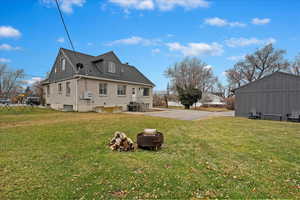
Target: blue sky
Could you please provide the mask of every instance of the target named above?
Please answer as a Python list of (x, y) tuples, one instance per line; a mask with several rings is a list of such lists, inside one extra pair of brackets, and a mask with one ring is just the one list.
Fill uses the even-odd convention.
[[(164, 90), (168, 81), (163, 74), (164, 70), (171, 65), (187, 56), (195, 56), (200, 58), (210, 66), (221, 81), (225, 83), (224, 71), (232, 67), (237, 60), (270, 42), (274, 43), (275, 47), (287, 50), (286, 59), (293, 59), (300, 51), (300, 11), (300, 0), (271, 0), (265, 1), (255, 0), (107, 0), (60, 0), (63, 13), (71, 35), (76, 50), (93, 55), (98, 55), (113, 50), (123, 62), (127, 62), (137, 67), (156, 84), (156, 90)], [(60, 47), (70, 48), (69, 44), (58, 14), (52, 0), (1, 0), (0, 13), (0, 62), (7, 63), (13, 68), (23, 68), (29, 76), (25, 78), (32, 81), (43, 77), (50, 70)]]

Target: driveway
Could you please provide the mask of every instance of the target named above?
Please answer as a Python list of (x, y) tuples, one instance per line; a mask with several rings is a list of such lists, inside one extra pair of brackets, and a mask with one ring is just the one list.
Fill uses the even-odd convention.
[(188, 110), (170, 109), (162, 109), (162, 111), (152, 112), (148, 112), (144, 113), (144, 115), (151, 116), (161, 117), (177, 119), (182, 120), (199, 120), (212, 117), (225, 116), (233, 117), (234, 115), (234, 111), (218, 112), (197, 111), (193, 110)]

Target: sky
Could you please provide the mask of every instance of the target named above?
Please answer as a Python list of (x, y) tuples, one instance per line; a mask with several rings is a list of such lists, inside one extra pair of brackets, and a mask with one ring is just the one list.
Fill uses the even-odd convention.
[[(165, 90), (168, 80), (164, 75), (164, 71), (175, 63), (180, 61), (185, 57), (197, 57), (209, 65), (222, 83), (226, 85), (225, 71), (230, 68), (247, 54), (253, 52), (266, 44), (273, 43), (276, 48), (287, 50), (286, 58), (292, 60), (300, 51), (300, 0), (294, 0), (194, 0), (59, 0), (63, 14), (76, 50), (88, 54), (96, 56), (111, 50), (115, 52), (122, 62), (135, 66), (152, 81), (156, 84), (155, 90)], [(24, 69), (29, 83), (45, 78), (46, 73), (50, 71), (60, 47), (71, 48), (53, 0), (1, 0), (0, 5), (0, 63), (5, 63), (14, 69)]]

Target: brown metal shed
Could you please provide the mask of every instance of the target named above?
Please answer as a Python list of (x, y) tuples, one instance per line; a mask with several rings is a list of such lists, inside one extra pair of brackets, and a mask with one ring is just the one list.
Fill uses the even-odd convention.
[(250, 112), (255, 113), (261, 113), (263, 117), (269, 117), (272, 119), (280, 119), (279, 116), (281, 116), (283, 121), (287, 119), (287, 114), (291, 114), (300, 113), (300, 76), (290, 74), (281, 72), (276, 72), (274, 73), (254, 82), (245, 85), (235, 90), (236, 99), (235, 112), (235, 116), (244, 117), (248, 117)]

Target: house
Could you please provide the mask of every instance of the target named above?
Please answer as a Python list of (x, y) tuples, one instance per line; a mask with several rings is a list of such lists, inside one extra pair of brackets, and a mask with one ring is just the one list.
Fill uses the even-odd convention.
[[(192, 105), (192, 107), (198, 107), (202, 106), (211, 107), (209, 106), (220, 107), (225, 106), (224, 98), (218, 95), (212, 93), (206, 92), (207, 93), (202, 93), (202, 97), (197, 103)], [(178, 100), (176, 101), (168, 101), (168, 106), (174, 106), (179, 107), (177, 106), (183, 107), (183, 105)]]
[(236, 97), (235, 116), (248, 117), (249, 113), (261, 115), (261, 118), (271, 119), (278, 120), (286, 120), (288, 115), (294, 114), (299, 116), (300, 112), (300, 76), (290, 74), (281, 72), (276, 72), (263, 78), (245, 85), (239, 88), (234, 91)]
[(86, 112), (89, 111), (96, 111), (102, 108), (109, 107), (117, 107), (124, 111), (127, 110), (127, 105), (131, 102), (137, 102), (142, 104), (147, 108), (152, 108), (152, 90), (155, 85), (136, 68), (130, 65), (122, 63), (116, 55), (111, 51), (98, 56), (93, 56), (61, 48), (59, 51), (51, 71), (47, 79), (43, 82), (45, 101), (46, 105), (54, 109), (70, 111), (70, 110)]

